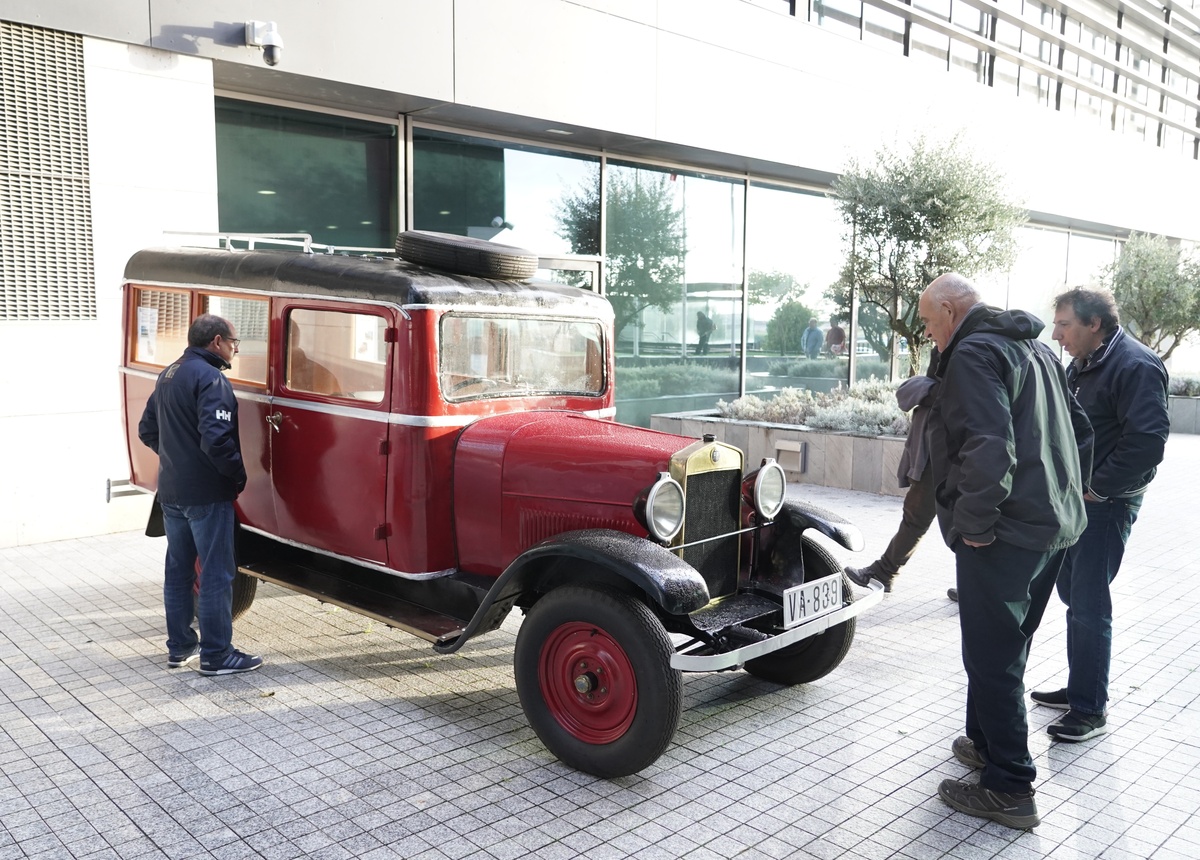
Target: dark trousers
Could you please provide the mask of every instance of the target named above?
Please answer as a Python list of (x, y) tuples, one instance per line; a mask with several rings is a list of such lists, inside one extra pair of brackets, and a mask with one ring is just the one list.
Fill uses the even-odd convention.
[(912, 482), (908, 488), (903, 502), (901, 524), (882, 556), (873, 565), (885, 578), (895, 576), (901, 567), (909, 561), (921, 539), (932, 523), (936, 515), (935, 495), (931, 470), (927, 465), (921, 478)]
[(1063, 549), (1045, 552), (1021, 548), (998, 540), (985, 547), (973, 548), (958, 540), (953, 548), (956, 556), (958, 600), (964, 666), (967, 676), (966, 733), (986, 761), (980, 780), (982, 787), (1001, 792), (1028, 792), (1037, 773), (1028, 749), (1028, 730), (1024, 700), (1024, 674), (1033, 634), (1039, 626), (1067, 550)]
[(1112, 639), (1112, 606), (1110, 586), (1120, 567), (1128, 538), (1141, 506), (1142, 496), (1125, 499), (1112, 499), (1102, 502), (1085, 502), (1088, 524), (1078, 542), (1068, 550), (1058, 581), (1058, 594), (1067, 606), (1068, 701), (1072, 710), (1090, 714), (1104, 714), (1107, 703)]

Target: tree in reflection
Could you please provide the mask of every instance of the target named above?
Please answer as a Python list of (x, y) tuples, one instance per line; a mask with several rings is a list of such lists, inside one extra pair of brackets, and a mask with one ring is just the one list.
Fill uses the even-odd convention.
[(1166, 360), (1183, 340), (1200, 329), (1200, 261), (1164, 237), (1134, 233), (1123, 245), (1119, 258), (1100, 272), (1099, 279), (1103, 286), (1112, 290), (1119, 309), (1122, 323), (1131, 334)]

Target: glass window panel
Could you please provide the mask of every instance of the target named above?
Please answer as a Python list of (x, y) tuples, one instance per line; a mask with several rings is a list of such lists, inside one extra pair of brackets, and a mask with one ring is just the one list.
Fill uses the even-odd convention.
[(201, 313), (211, 313), (228, 320), (234, 327), (239, 343), (237, 352), (231, 362), (230, 376), (238, 380), (265, 385), (267, 380), (267, 345), (269, 321), (268, 304), (267, 300), (237, 298), (225, 296), (203, 295), (201, 299)]
[(606, 290), (616, 316), (618, 420), (647, 426), (653, 412), (706, 408), (738, 394), (741, 351), (745, 185), (739, 180), (610, 162), (607, 180)]
[[(839, 280), (846, 258), (845, 229), (834, 201), (825, 195), (753, 184), (749, 189), (747, 261), (751, 290), (748, 308), (747, 392), (771, 392), (787, 386), (826, 389), (848, 381), (848, 361), (834, 360), (825, 355), (824, 338), (830, 327), (830, 316), (836, 305), (825, 293)], [(803, 357), (803, 332), (814, 317), (821, 332), (821, 356), (811, 363)]]
[(1019, 67), (1014, 63), (997, 57), (994, 64), (993, 77), (993, 88), (1007, 92), (1017, 92), (1018, 76)]
[(442, 317), (439, 382), (446, 400), (457, 401), (490, 397), (573, 394), (578, 395), (599, 395), (604, 389), (603, 333), (599, 322), (546, 318), (486, 316), (453, 313)]
[(971, 45), (955, 40), (950, 44), (950, 69), (959, 73), (970, 75), (978, 82), (986, 81), (987, 54)]
[(912, 4), (915, 8), (919, 9), (944, 20), (950, 20), (951, 14), (951, 0), (915, 0)]
[(492, 240), (530, 250), (538, 255), (599, 253), (599, 158), (419, 128), (413, 130), (413, 212), (415, 228)]
[(216, 137), (219, 220), (222, 232), (251, 232), (308, 233), (319, 243), (350, 247), (393, 248), (397, 231), (398, 155), (396, 126), (223, 98), (216, 99)]
[(1068, 237), (1066, 232), (1030, 226), (1024, 226), (1018, 232), (1019, 251), (1017, 259), (1008, 276), (1006, 301), (1002, 304), (1007, 308), (1017, 308), (1028, 311), (1048, 323), (1039, 338), (1057, 348), (1051, 337), (1052, 331), (1053, 299), (1066, 289)]
[(950, 44), (949, 37), (915, 23), (911, 28), (910, 41), (910, 56), (914, 58), (929, 62), (942, 69), (947, 68)]
[(387, 326), (386, 318), (379, 315), (308, 309), (294, 309), (288, 314), (285, 368), (285, 386), (293, 391), (379, 403), (384, 399), (387, 375), (385, 333)]
[(827, 29), (856, 39), (860, 38), (860, 21), (863, 5), (859, 0), (813, 0), (812, 4), (811, 21)]
[(1069, 287), (1097, 285), (1101, 269), (1114, 261), (1116, 252), (1115, 240), (1108, 238), (1098, 238), (1072, 233), (1069, 238), (1067, 275), (1067, 283)]
[(904, 20), (898, 16), (883, 10), (864, 4), (863, 11), (863, 41), (892, 53), (903, 54)]
[(133, 361), (164, 366), (181, 355), (187, 347), (187, 333), (190, 323), (190, 293), (155, 289), (140, 289), (136, 295), (136, 340), (133, 351)]

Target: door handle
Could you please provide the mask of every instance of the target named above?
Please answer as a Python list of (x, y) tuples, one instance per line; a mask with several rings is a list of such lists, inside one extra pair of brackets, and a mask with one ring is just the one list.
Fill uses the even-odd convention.
[(266, 422), (277, 432), (279, 431), (282, 420), (282, 413), (278, 411), (265, 417)]

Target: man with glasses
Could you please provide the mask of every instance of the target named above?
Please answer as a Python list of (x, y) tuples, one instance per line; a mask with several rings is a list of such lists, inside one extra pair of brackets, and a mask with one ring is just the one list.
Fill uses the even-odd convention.
[[(160, 374), (138, 426), (139, 439), (159, 455), (158, 496), (168, 543), (165, 564), (164, 603), (167, 628), (168, 668), (180, 668), (198, 659), (201, 675), (225, 675), (251, 671), (261, 666), (262, 658), (240, 652), (232, 646), (232, 594), (235, 574), (233, 502), (247, 483), (238, 434), (238, 405), (231, 385), (221, 372), (230, 368), (240, 342), (231, 323), (217, 315), (201, 314), (188, 330), (188, 349)], [(199, 563), (199, 589), (196, 595), (197, 559)], [(192, 625), (199, 622), (199, 635)]]

